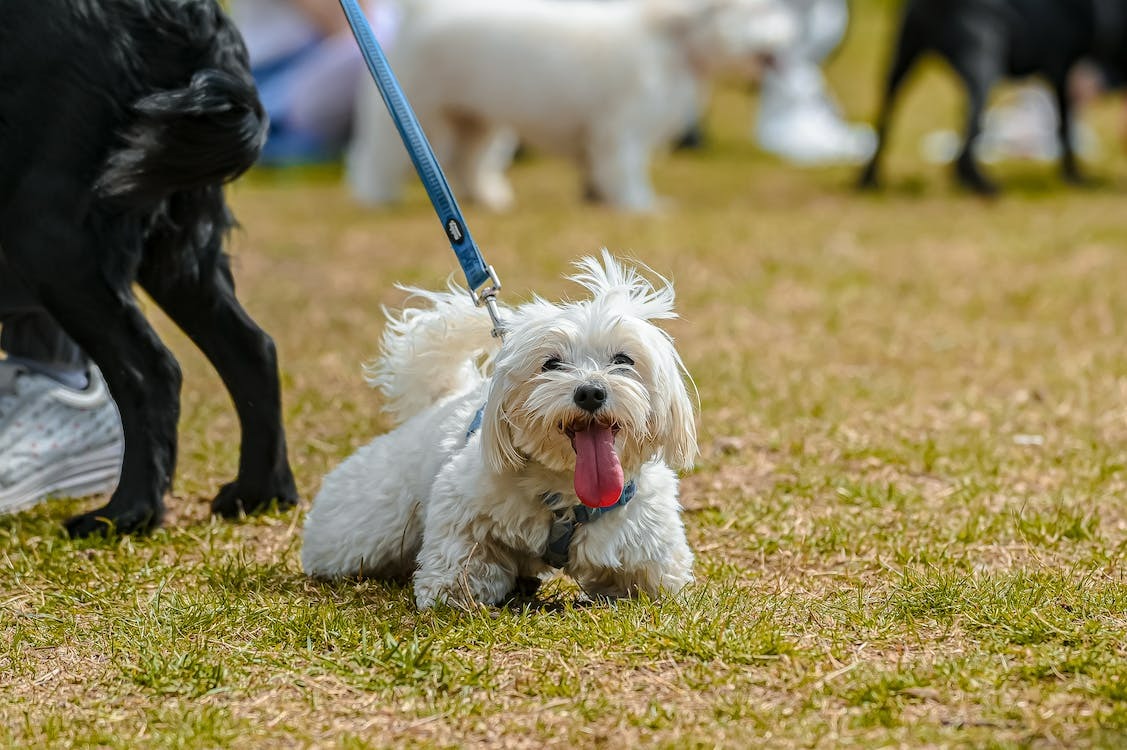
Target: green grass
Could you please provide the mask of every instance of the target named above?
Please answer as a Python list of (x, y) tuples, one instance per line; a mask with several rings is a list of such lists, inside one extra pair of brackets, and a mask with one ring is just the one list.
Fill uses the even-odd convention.
[[(376, 582), (321, 584), (300, 575), (301, 518), (325, 471), (388, 425), (358, 368), (375, 350), (381, 328), (380, 305), (401, 302), (393, 282), (439, 286), (456, 267), (419, 188), (398, 209), (368, 212), (353, 206), (334, 175), (254, 174), (232, 191), (244, 227), (232, 244), (241, 297), (280, 345), (291, 455), (304, 501), (300, 509), (232, 524), (208, 519), (207, 501), (236, 469), (236, 421), (214, 372), (157, 311), (152, 317), (185, 366), (181, 458), (166, 528), (146, 538), (71, 542), (60, 533), (61, 520), (96, 501), (54, 501), (0, 523), (0, 746), (149, 747), (806, 747), (810, 746), (1117, 747), (1127, 744), (1127, 413), (1125, 161), (1118, 146), (1123, 104), (1108, 101), (1090, 114), (1108, 158), (1087, 168), (1105, 183), (1098, 190), (1065, 189), (1050, 166), (1011, 164), (994, 170), (1009, 192), (988, 204), (954, 191), (946, 172), (917, 158), (920, 135), (959, 122), (959, 100), (949, 77), (932, 65), (910, 86), (896, 122), (886, 192), (868, 197), (850, 192), (851, 169), (795, 170), (758, 154), (746, 136), (755, 102), (737, 87), (722, 87), (710, 110), (710, 149), (659, 159), (654, 181), (675, 207), (658, 217), (625, 216), (581, 204), (575, 172), (564, 162), (536, 157), (513, 171), (520, 209), (504, 217), (469, 209), (472, 230), (506, 281), (505, 300), (573, 294), (561, 276), (573, 259), (605, 245), (676, 279), (682, 318), (669, 326), (700, 390), (702, 457), (682, 487), (699, 580), (679, 600), (583, 606), (567, 582), (553, 582), (533, 605), (488, 612), (414, 611), (409, 590)], [(830, 76), (852, 116), (869, 116), (885, 52), (886, 10), (867, 2)]]

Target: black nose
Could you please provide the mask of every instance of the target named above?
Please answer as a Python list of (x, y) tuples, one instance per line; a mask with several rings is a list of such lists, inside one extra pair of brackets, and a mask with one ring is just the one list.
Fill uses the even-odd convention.
[(607, 395), (605, 389), (600, 386), (591, 384), (583, 384), (576, 388), (573, 395), (574, 403), (582, 409), (589, 412), (593, 413), (603, 406), (606, 400)]

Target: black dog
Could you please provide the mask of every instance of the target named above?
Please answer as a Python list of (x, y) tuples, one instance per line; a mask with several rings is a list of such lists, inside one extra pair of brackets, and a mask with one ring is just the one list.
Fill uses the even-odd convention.
[(284, 507), (296, 502), (296, 490), (286, 456), (274, 344), (238, 304), (222, 243), (233, 222), (220, 185), (244, 172), (256, 159), (268, 126), (250, 74), (243, 40), (214, 0), (3, 0), (0, 4), (0, 271), (36, 298), (101, 369), (121, 415), (126, 446), (120, 484), (105, 507), (69, 520), (69, 533), (78, 537), (113, 528), (120, 532), (143, 531), (159, 524), (175, 467), (181, 374), (177, 363), (142, 315), (131, 290), (137, 281), (211, 360), (234, 400), (243, 433), (237, 479), (223, 487), (211, 506), (214, 512), (230, 517), (275, 502)]
[(967, 91), (968, 103), (965, 139), (955, 167), (961, 184), (984, 195), (997, 192), (996, 185), (982, 174), (973, 158), (972, 145), (979, 132), (982, 113), (993, 85), (1005, 77), (1043, 76), (1054, 88), (1060, 116), (1059, 136), (1062, 150), (1062, 171), (1066, 181), (1081, 182), (1071, 139), (1073, 118), (1067, 89), (1068, 73), (1080, 59), (1091, 59), (1115, 77), (1127, 72), (1127, 0), (907, 0), (878, 119), (878, 148), (859, 179), (862, 187), (876, 187), (881, 153), (886, 140), (891, 107), (898, 88), (921, 54), (935, 51), (949, 63), (961, 79)]

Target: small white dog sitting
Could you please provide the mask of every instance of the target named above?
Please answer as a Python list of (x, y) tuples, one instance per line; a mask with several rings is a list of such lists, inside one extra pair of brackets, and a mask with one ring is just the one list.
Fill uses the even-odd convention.
[[(792, 42), (796, 34), (794, 15), (780, 0), (573, 0), (407, 0), (401, 28), (389, 58), (457, 193), (502, 211), (514, 202), (504, 171), (511, 159), (514, 134), (531, 146), (574, 159), (580, 167), (589, 196), (623, 209), (645, 211), (655, 208), (655, 196), (647, 174), (651, 154), (684, 133), (700, 112), (706, 79), (724, 69), (746, 70)], [(396, 201), (410, 163), (376, 88), (366, 81), (359, 98), (355, 132), (348, 160), (348, 177), (358, 199), (371, 205)]]
[(389, 321), (380, 357), (369, 370), (370, 381), (381, 388), (399, 426), (356, 452), (327, 476), (306, 520), (301, 563), (309, 575), (325, 578), (362, 575), (402, 579), (413, 573), (417, 606), (499, 604), (513, 591), (518, 578), (537, 578), (557, 567), (567, 572), (588, 594), (614, 596), (675, 592), (691, 581), (693, 560), (680, 516), (676, 468), (689, 468), (697, 450), (694, 409), (686, 388), (684, 367), (668, 335), (649, 321), (675, 317), (672, 285), (655, 286), (605, 253), (602, 260), (583, 258), (572, 278), (592, 293), (592, 299), (555, 305), (538, 298), (505, 312), (506, 337), (499, 349), (490, 335), (490, 320), (462, 289), (441, 293), (412, 290), (430, 305), (408, 309)]

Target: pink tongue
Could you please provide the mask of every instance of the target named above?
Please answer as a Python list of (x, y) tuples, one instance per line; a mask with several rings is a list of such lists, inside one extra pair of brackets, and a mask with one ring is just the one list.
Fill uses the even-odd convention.
[(623, 472), (614, 447), (614, 432), (608, 427), (594, 425), (588, 429), (574, 433), (573, 445), (576, 453), (576, 465), (574, 477), (574, 486), (577, 496), (584, 505), (595, 508), (611, 506), (617, 502), (621, 496), (624, 484)]

